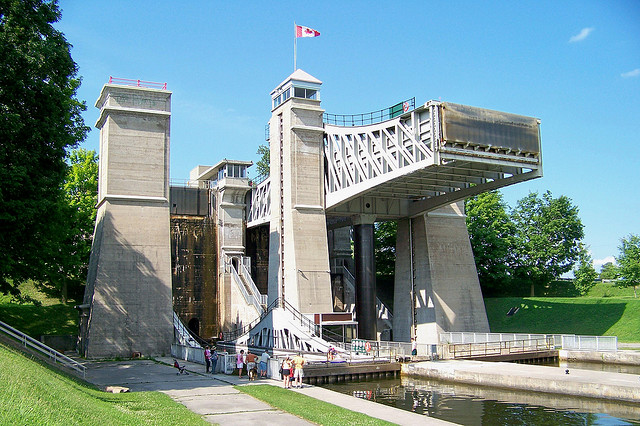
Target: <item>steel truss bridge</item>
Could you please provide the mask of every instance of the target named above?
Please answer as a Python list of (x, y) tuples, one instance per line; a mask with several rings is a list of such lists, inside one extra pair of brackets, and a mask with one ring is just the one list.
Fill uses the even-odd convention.
[[(329, 228), (350, 225), (352, 215), (372, 214), (379, 220), (415, 217), (426, 212), (477, 194), (542, 176), (542, 165), (539, 120), (535, 118), (439, 101), (429, 101), (423, 105), (381, 122), (364, 125), (346, 126), (324, 123), (324, 173), (325, 207)], [(270, 178), (252, 188), (247, 227), (255, 227), (270, 221)]]

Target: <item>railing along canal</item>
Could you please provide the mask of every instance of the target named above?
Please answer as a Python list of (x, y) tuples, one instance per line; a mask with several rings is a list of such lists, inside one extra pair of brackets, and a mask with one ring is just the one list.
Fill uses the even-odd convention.
[(508, 341), (473, 343), (467, 343), (449, 344), (448, 347), (449, 358), (466, 358), (513, 354), (546, 351), (550, 351), (554, 349), (554, 341), (552, 337), (544, 337), (542, 338), (524, 339)]

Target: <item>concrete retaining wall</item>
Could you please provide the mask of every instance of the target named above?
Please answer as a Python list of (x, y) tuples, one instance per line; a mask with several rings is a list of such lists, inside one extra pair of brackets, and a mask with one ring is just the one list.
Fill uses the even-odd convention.
[(640, 382), (636, 375), (596, 371), (572, 369), (567, 375), (564, 368), (527, 365), (497, 362), (493, 363), (476, 361), (441, 361), (404, 364), (401, 373), (415, 376), (426, 377), (445, 381), (510, 389), (570, 395), (581, 397), (608, 399), (631, 402), (640, 402)]
[(572, 361), (591, 362), (615, 364), (628, 365), (640, 365), (640, 352), (636, 351), (597, 352), (589, 351), (581, 351), (559, 350), (558, 354), (560, 361)]

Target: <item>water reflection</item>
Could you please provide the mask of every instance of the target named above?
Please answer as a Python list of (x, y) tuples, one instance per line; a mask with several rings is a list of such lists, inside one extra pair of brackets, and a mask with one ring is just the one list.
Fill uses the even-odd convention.
[(611, 425), (640, 424), (640, 407), (629, 404), (600, 400), (587, 399), (529, 392), (513, 391), (454, 384), (425, 379), (420, 379), (404, 377), (400, 379), (382, 379), (374, 381), (356, 382), (322, 385), (332, 390), (436, 418), (464, 425)]

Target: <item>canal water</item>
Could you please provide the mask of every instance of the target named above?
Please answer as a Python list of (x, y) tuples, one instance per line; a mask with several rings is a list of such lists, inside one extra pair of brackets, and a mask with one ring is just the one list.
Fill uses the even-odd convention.
[(324, 388), (424, 415), (463, 425), (599, 425), (640, 425), (640, 405), (611, 401), (580, 398), (533, 392), (514, 391), (466, 385), (412, 377), (403, 377), (394, 379), (374, 379), (367, 381), (337, 383), (320, 385)]

